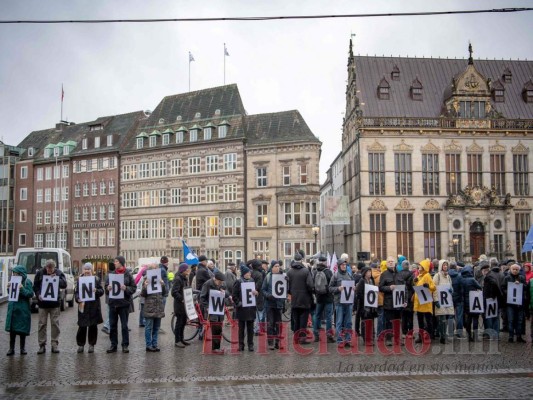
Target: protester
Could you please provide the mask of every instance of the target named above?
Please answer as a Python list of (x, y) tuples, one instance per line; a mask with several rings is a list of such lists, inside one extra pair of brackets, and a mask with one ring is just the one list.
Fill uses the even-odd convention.
[(221, 342), (220, 338), (222, 333), (222, 325), (224, 321), (224, 315), (208, 315), (209, 303), (209, 294), (211, 290), (215, 291), (219, 291), (224, 294), (226, 298), (229, 298), (229, 293), (224, 288), (223, 284), (225, 280), (225, 275), (219, 271), (214, 274), (214, 277), (209, 279), (203, 284), (200, 296), (200, 302), (201, 306), (204, 311), (204, 317), (209, 320), (211, 324), (212, 340), (211, 339), (212, 347), (212, 354), (224, 354), (224, 349), (221, 349)]
[(374, 320), (377, 316), (377, 312), (376, 308), (368, 307), (364, 306), (365, 285), (376, 285), (372, 273), (372, 268), (365, 267), (361, 270), (362, 278), (355, 287), (357, 305), (358, 309), (362, 310), (361, 315), (361, 331), (362, 337), (366, 346), (372, 346), (374, 343), (373, 338)]
[(533, 278), (532, 264), (528, 262), (527, 262), (523, 264), (523, 268), (525, 276), (526, 282), (528, 285), (530, 282), (531, 278)]
[(181, 263), (178, 269), (178, 271), (173, 282), (171, 295), (174, 299), (174, 312), (176, 319), (174, 332), (175, 334), (175, 338), (174, 342), (176, 347), (183, 348), (190, 344), (184, 340), (184, 331), (187, 320), (187, 316), (184, 295), (184, 289), (189, 288), (188, 277), (191, 270), (187, 263)]
[(452, 288), (452, 296), (454, 308), (455, 320), (455, 337), (459, 339), (463, 339), (463, 296), (461, 282), (461, 274), (457, 269), (458, 265), (452, 261), (450, 264), (449, 275), (451, 280)]
[(329, 285), (333, 276), (333, 274), (327, 266), (327, 258), (319, 255), (317, 267), (313, 274), (313, 278), (314, 290), (316, 298), (316, 305), (313, 317), (313, 330), (315, 343), (319, 341), (319, 331), (321, 327), (321, 323), (324, 316), (326, 323), (326, 333), (327, 341), (333, 343), (335, 342), (332, 329), (332, 322), (333, 304), (334, 296), (329, 290)]
[(170, 294), (170, 285), (168, 277), (168, 268), (169, 260), (167, 256), (161, 256), (160, 261), (159, 267), (161, 270), (161, 275), (167, 290), (166, 294), (168, 295), (164, 296), (163, 303), (165, 306), (166, 302), (166, 297), (167, 299), (169, 292)]
[[(139, 327), (145, 327), (144, 308), (145, 301), (145, 297), (141, 296), (142, 287), (143, 283), (143, 279), (146, 275), (146, 271), (149, 267), (148, 265), (144, 265), (140, 268), (139, 272), (135, 278), (135, 282), (137, 286), (136, 292), (133, 298), (139, 298)], [(139, 277), (139, 279), (136, 278)]]
[(267, 274), (263, 282), (262, 291), (263, 296), (265, 299), (265, 305), (267, 326), (268, 344), (270, 350), (280, 349), (280, 338), (282, 331), (281, 316), (285, 301), (285, 299), (274, 297), (273, 292), (272, 277), (273, 275), (282, 274), (280, 264), (278, 260), (272, 260), (270, 269)]
[(347, 264), (345, 261), (341, 261), (337, 272), (333, 274), (333, 276), (330, 281), (329, 288), (330, 293), (334, 295), (336, 326), (337, 345), (340, 347), (351, 346), (352, 319), (353, 303), (341, 303), (341, 293), (343, 289), (342, 281), (353, 281), (352, 277), (347, 270)]
[[(384, 327), (387, 330), (393, 330), (393, 321), (396, 320), (401, 321), (401, 308), (395, 308), (394, 306), (393, 291), (397, 285), (404, 285), (405, 283), (402, 279), (401, 275), (396, 272), (396, 262), (395, 257), (389, 256), (386, 262), (386, 270), (380, 275), (379, 292), (383, 293)], [(393, 334), (394, 344), (400, 344), (400, 333), (396, 334)]]
[(229, 292), (230, 295), (232, 295), (232, 291), (233, 287), (234, 284), (237, 279), (236, 267), (235, 263), (231, 262), (229, 263), (228, 263), (226, 267), (225, 278), (225, 282), (226, 288)]
[(254, 333), (256, 336), (264, 334), (266, 329), (265, 324), (264, 298), (261, 292), (263, 281), (266, 274), (262, 266), (263, 262), (260, 260), (255, 259), (248, 261), (247, 266), (251, 271), (251, 277), (255, 283), (256, 290), (259, 294), (257, 298), (256, 316), (254, 324)]
[(406, 297), (407, 305), (401, 309), (402, 331), (402, 335), (404, 339), (407, 333), (413, 329), (413, 320), (414, 316), (413, 307), (413, 296), (414, 292), (413, 287), (413, 275), (410, 269), (410, 265), (409, 261), (405, 259), (402, 263), (397, 265), (397, 274), (399, 274), (401, 281), (403, 281), (405, 285)]
[[(497, 303), (499, 311), (505, 302), (502, 288), (505, 284), (505, 278), (501, 272), (500, 267), (496, 259), (492, 259), (490, 263), (491, 267), (484, 279), (483, 290), (483, 296), (486, 302), (489, 299), (495, 299)], [(483, 335), (484, 339), (499, 339), (499, 334), (500, 326), (499, 322), (500, 318), (498, 314), (494, 317), (488, 318), (485, 319), (484, 331)], [(486, 303), (484, 307), (487, 307)]]
[(522, 337), (522, 325), (524, 317), (524, 309), (527, 303), (527, 298), (528, 294), (524, 276), (520, 275), (520, 266), (517, 264), (513, 264), (510, 269), (510, 273), (505, 279), (505, 285), (503, 286), (504, 298), (507, 298), (508, 290), (508, 284), (511, 283), (517, 285), (522, 285), (522, 295), (521, 304), (512, 304), (507, 301), (507, 312), (509, 335), (508, 342), (513, 344), (515, 334), (517, 343), (525, 343), (525, 341)]
[(478, 324), (479, 314), (471, 313), (470, 307), (469, 296), (471, 291), (480, 290), (482, 289), (478, 282), (475, 280), (473, 270), (471, 265), (467, 264), (461, 272), (461, 290), (463, 294), (464, 320), (469, 342), (473, 342), (478, 340)]
[[(433, 316), (433, 308), (432, 301), (421, 305), (418, 294), (414, 293), (414, 310), (417, 314), (418, 325), (419, 331), (425, 330), (429, 334), (431, 339), (434, 339)], [(419, 275), (413, 280), (414, 286), (422, 286), (426, 288), (430, 291), (431, 295), (435, 292), (436, 288), (430, 274), (430, 261), (426, 259), (419, 263)], [(422, 334), (420, 333), (415, 343), (422, 343)]]
[[(76, 340), (78, 347), (77, 353), (83, 353), (85, 344), (88, 340), (89, 347), (88, 350), (89, 354), (94, 352), (94, 347), (97, 343), (98, 329), (98, 324), (102, 323), (103, 321), (101, 309), (101, 302), (100, 298), (104, 295), (104, 290), (101, 284), (99, 277), (95, 276), (95, 284), (93, 291), (95, 296), (94, 300), (82, 302), (80, 298), (80, 290), (79, 279), (76, 284), (75, 289), (75, 300), (78, 305), (78, 329), (76, 337)], [(80, 276), (87, 277), (93, 276), (93, 266), (90, 262), (83, 264), (82, 275)]]
[(196, 289), (198, 290), (202, 290), (203, 285), (210, 279), (214, 276), (212, 272), (207, 268), (207, 257), (204, 255), (200, 255), (198, 259), (199, 263), (197, 267), (196, 276)]
[(291, 297), (291, 322), (294, 335), (293, 339), (295, 343), (308, 344), (307, 338), (307, 324), (310, 311), (313, 302), (312, 293), (314, 288), (311, 273), (307, 267), (303, 263), (304, 256), (303, 252), (298, 251), (294, 256), (290, 269), (287, 273), (288, 281), (288, 293)]
[(148, 279), (148, 271), (155, 270), (162, 267), (152, 263), (147, 270), (147, 275), (143, 280), (141, 296), (145, 298), (144, 308), (145, 328), (145, 336), (146, 352), (159, 352), (158, 339), (161, 324), (161, 320), (165, 315), (165, 299), (167, 295), (167, 287), (165, 286), (165, 282), (161, 277), (160, 282), (162, 292), (148, 293), (148, 286), (152, 283), (150, 279)]
[[(384, 328), (384, 321), (383, 302), (384, 298), (382, 292), (378, 292), (378, 297), (377, 320), (377, 328), (376, 333), (379, 337)], [(372, 273), (372, 276), (376, 285), (379, 286), (380, 278), (382, 272), (381, 267), (379, 262), (377, 260), (370, 265)], [(386, 270), (386, 261), (384, 261), (385, 268)]]
[[(361, 329), (360, 331), (362, 310), (358, 308), (358, 302), (355, 298), (354, 303), (355, 321), (354, 330), (357, 335), (361, 337)], [(365, 263), (361, 261), (354, 266), (354, 272), (353, 277), (355, 287), (362, 278), (361, 272), (364, 267), (365, 269)]]
[(31, 309), (30, 311), (31, 300), (34, 295), (34, 290), (31, 280), (27, 276), (26, 267), (17, 264), (12, 271), (12, 276), (22, 276), (20, 287), (18, 301), (8, 301), (8, 306), (5, 325), (5, 331), (9, 332), (9, 349), (6, 356), (11, 356), (15, 354), (15, 343), (17, 334), (20, 338), (20, 354), (24, 355), (28, 354), (25, 348), (26, 336), (30, 335), (31, 329)]
[(112, 289), (110, 278), (114, 275), (124, 275), (124, 284), (120, 285), (120, 289), (123, 293), (123, 298), (108, 298), (110, 325), (110, 339), (111, 345), (106, 353), (113, 353), (117, 352), (118, 340), (118, 321), (120, 318), (122, 338), (122, 353), (129, 353), (129, 331), (128, 324), (130, 305), (133, 296), (136, 290), (134, 279), (130, 272), (126, 270), (125, 263), (125, 258), (122, 256), (117, 256), (114, 261), (115, 266), (115, 270), (107, 276), (105, 288), (108, 294)]
[[(233, 288), (233, 300), (235, 304), (236, 310), (235, 314), (239, 324), (238, 331), (239, 351), (244, 351), (245, 346), (244, 341), (244, 337), (247, 337), (248, 350), (254, 352), (254, 344), (253, 340), (254, 336), (253, 328), (256, 317), (256, 306), (245, 306), (242, 301), (242, 284), (249, 282), (255, 283), (251, 276), (251, 270), (246, 265), (242, 265), (240, 271), (240, 279), (235, 282)], [(251, 294), (256, 297), (256, 302), (259, 292), (254, 289)]]
[(66, 289), (67, 285), (66, 277), (56, 266), (56, 262), (51, 259), (46, 261), (45, 267), (39, 270), (36, 274), (34, 280), (33, 289), (38, 301), (39, 314), (38, 331), (38, 335), (39, 347), (38, 354), (44, 354), (46, 350), (48, 317), (50, 317), (51, 331), (51, 349), (52, 353), (60, 353), (58, 346), (60, 331), (59, 323), (60, 307), (60, 299), (58, 293), (57, 300), (50, 301), (43, 298), (42, 290), (43, 276), (59, 277), (59, 290)]
[[(109, 316), (110, 314), (110, 310), (108, 302), (108, 292), (104, 290), (105, 294), (105, 300), (107, 311), (107, 316), (102, 328), (101, 331), (105, 333), (105, 334), (109, 334), (110, 332), (110, 320)], [(108, 272), (111, 273), (115, 271), (115, 267), (114, 262), (108, 265)]]
[(450, 299), (452, 303), (451, 307), (447, 307), (440, 303), (439, 292), (436, 290), (433, 294), (435, 309), (435, 315), (438, 320), (438, 330), (441, 344), (447, 344), (449, 336), (453, 337), (453, 321), (455, 313), (452, 296), (453, 294), (452, 280), (448, 272), (449, 264), (448, 260), (440, 260), (438, 264), (438, 272), (434, 275), (433, 280), (434, 283), (437, 288), (441, 285), (447, 285)]

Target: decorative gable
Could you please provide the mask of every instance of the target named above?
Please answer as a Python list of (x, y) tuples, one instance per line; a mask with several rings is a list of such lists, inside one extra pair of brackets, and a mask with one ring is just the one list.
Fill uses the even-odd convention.
[(524, 146), (520, 140), (518, 144), (518, 145), (514, 147), (511, 149), (512, 153), (517, 154), (528, 154), (529, 152), (529, 148)]
[(407, 145), (404, 141), (403, 139), (402, 139), (400, 144), (393, 147), (393, 150), (396, 152), (412, 152), (413, 150), (413, 146)]
[(442, 209), (441, 206), (438, 201), (434, 199), (430, 199), (424, 204), (423, 209), (424, 210), (440, 210)]
[(506, 151), (506, 147), (500, 144), (498, 140), (496, 140), (496, 142), (493, 146), (489, 146), (489, 152), (494, 153), (505, 153)]
[(504, 102), (505, 98), (505, 88), (501, 81), (497, 79), (492, 85), (492, 97), (495, 102)]
[(386, 147), (377, 141), (374, 142), (374, 143), (367, 147), (367, 151), (370, 152), (384, 152), (386, 151)]
[(515, 210), (531, 210), (531, 207), (527, 201), (523, 198), (521, 198), (514, 207)]
[(468, 147), (467, 147), (466, 151), (470, 153), (483, 153), (484, 149), (475, 142), (477, 141), (474, 141), (472, 145)]
[(422, 147), (421, 148), (421, 152), (424, 153), (438, 153), (440, 152), (440, 148), (438, 147), (430, 141), (430, 142), (425, 145)]
[(387, 211), (388, 209), (382, 199), (375, 199), (371, 204), (369, 208), (367, 209), (370, 211)]
[(454, 140), (453, 139), (450, 143), (450, 144), (444, 146), (444, 150), (447, 152), (454, 152), (454, 153), (463, 151), (462, 150), (462, 146), (461, 146)]
[(414, 210), (414, 208), (407, 198), (402, 198), (395, 208), (395, 210), (406, 211), (410, 211)]

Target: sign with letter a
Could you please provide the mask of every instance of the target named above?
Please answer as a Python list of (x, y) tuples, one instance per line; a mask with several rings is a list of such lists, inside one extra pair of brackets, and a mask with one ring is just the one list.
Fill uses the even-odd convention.
[(469, 294), (469, 301), (470, 313), (482, 313), (484, 312), (484, 308), (483, 295), (482, 291), (470, 291)]
[(287, 282), (285, 276), (285, 274), (273, 274), (271, 275), (272, 281), (272, 293), (275, 298), (280, 298), (285, 299), (287, 296)]
[(421, 305), (429, 303), (433, 301), (433, 298), (429, 289), (422, 286), (414, 286), (415, 293), (416, 293), (418, 297), (419, 303)]
[(437, 286), (438, 298), (438, 302), (439, 300), (441, 306), (444, 307), (453, 307), (453, 300), (451, 292), (450, 294), (451, 285), (445, 284), (447, 285), (439, 285)]
[(352, 280), (342, 280), (341, 283), (342, 288), (341, 292), (340, 303), (343, 304), (353, 304), (355, 297), (355, 290), (354, 286), (355, 282)]
[(78, 294), (81, 302), (94, 301), (95, 299), (95, 276), (81, 276), (79, 279), (79, 287)]
[(13, 275), (9, 283), (9, 301), (18, 301), (20, 290), (22, 283), (22, 276), (15, 276)]
[(194, 305), (193, 292), (192, 288), (186, 288), (183, 292), (184, 297), (185, 307), (188, 319), (191, 320), (197, 319), (198, 317), (195, 306)]
[(378, 293), (379, 289), (378, 286), (373, 285), (365, 284), (364, 305), (366, 307), (378, 308)]
[(209, 293), (209, 309), (208, 311), (209, 315), (224, 315), (224, 302), (225, 294), (218, 290), (210, 290)]
[(146, 278), (148, 282), (147, 291), (148, 294), (159, 293), (163, 292), (162, 291), (161, 279), (161, 270), (162, 269), (159, 268), (155, 269), (151, 269), (146, 271)]
[(55, 276), (43, 275), (43, 279), (41, 287), (41, 293), (42, 301), (58, 301), (59, 293), (59, 277)]
[(523, 284), (519, 283), (512, 282), (508, 282), (507, 285), (507, 304), (509, 304), (522, 305), (523, 293)]
[(110, 274), (109, 277), (109, 284), (110, 284), (112, 288), (110, 292), (109, 293), (109, 298), (112, 299), (123, 299), (124, 297), (124, 292), (121, 288), (122, 285), (124, 285), (124, 275), (122, 274)]
[(402, 308), (407, 302), (405, 289), (405, 285), (396, 285), (392, 292), (393, 300), (393, 307), (396, 308)]
[(253, 293), (254, 290), (255, 292), (255, 282), (242, 282), (241, 285), (241, 295), (242, 307), (252, 307), (256, 306), (256, 297)]

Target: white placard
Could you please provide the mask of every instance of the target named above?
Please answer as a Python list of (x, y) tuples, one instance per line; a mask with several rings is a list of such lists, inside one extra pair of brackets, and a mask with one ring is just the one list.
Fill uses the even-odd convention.
[(484, 308), (483, 295), (482, 291), (470, 291), (469, 294), (469, 307), (470, 313), (482, 313), (484, 312)]
[(440, 304), (441, 307), (453, 307), (453, 300), (451, 292), (450, 294), (451, 285), (447, 284), (443, 284), (445, 285), (437, 285), (438, 300)]
[(22, 283), (22, 276), (18, 276), (12, 275), (9, 284), (9, 301), (14, 301), (14, 302), (18, 301), (21, 287)]
[(42, 301), (51, 301), (55, 302), (58, 301), (59, 295), (59, 276), (55, 275), (56, 276), (43, 275), (43, 278), (41, 288), (41, 295)]
[(109, 298), (112, 299), (124, 299), (124, 292), (121, 288), (122, 285), (124, 285), (124, 275), (122, 274), (110, 274), (109, 277), (109, 283), (112, 287), (110, 291), (109, 292)]
[(496, 298), (489, 298), (487, 299), (486, 300), (486, 309), (485, 314), (486, 318), (491, 318), (498, 317), (498, 303)]
[(519, 283), (511, 282), (507, 282), (507, 304), (522, 305), (523, 295), (523, 284)]
[(343, 304), (352, 304), (354, 303), (355, 295), (355, 289), (354, 284), (356, 283), (352, 280), (342, 280), (341, 283), (342, 288), (341, 291), (340, 303)]
[(162, 288), (161, 281), (162, 277), (160, 268), (155, 268), (157, 269), (150, 269), (146, 271), (146, 278), (148, 282), (147, 289), (147, 294), (161, 293), (163, 291)]
[(251, 281), (253, 282), (241, 282), (241, 295), (242, 307), (255, 307), (256, 305), (256, 297), (253, 293), (254, 290), (255, 292), (255, 282)]
[(421, 305), (429, 303), (433, 301), (433, 298), (429, 289), (423, 286), (415, 286), (413, 287), (415, 292), (418, 297), (419, 303)]
[(405, 285), (395, 285), (395, 287), (392, 292), (393, 300), (393, 308), (403, 308), (406, 304), (407, 302), (405, 289)]
[(225, 294), (218, 290), (209, 290), (209, 315), (224, 315), (224, 306)]
[(272, 295), (276, 298), (286, 299), (287, 297), (287, 283), (285, 274), (273, 274), (271, 275), (272, 281)]
[(365, 284), (364, 305), (366, 307), (378, 308), (378, 293), (379, 289), (378, 286), (373, 285)]
[(96, 299), (95, 294), (95, 276), (81, 276), (79, 279), (79, 286), (78, 290), (79, 298), (81, 302), (93, 301)]
[(183, 292), (185, 307), (188, 319), (190, 320), (194, 320), (198, 318), (198, 317), (194, 303), (193, 292), (192, 288), (187, 288), (183, 290)]

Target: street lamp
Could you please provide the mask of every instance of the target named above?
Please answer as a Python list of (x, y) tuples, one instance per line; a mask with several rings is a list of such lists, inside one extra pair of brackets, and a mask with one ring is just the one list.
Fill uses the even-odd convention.
[(318, 238), (318, 234), (320, 230), (320, 228), (317, 224), (313, 225), (312, 230), (314, 235), (315, 247), (315, 252), (319, 251), (318, 250), (317, 242)]

